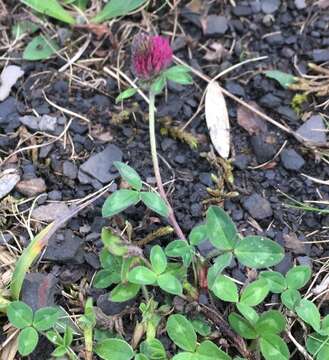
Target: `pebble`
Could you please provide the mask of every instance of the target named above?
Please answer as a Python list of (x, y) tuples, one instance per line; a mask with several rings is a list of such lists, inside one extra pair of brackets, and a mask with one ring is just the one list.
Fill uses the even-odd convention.
[(13, 116), (17, 116), (17, 107), (16, 100), (14, 97), (10, 97), (5, 100), (6, 101), (0, 102), (0, 126), (2, 125), (6, 125), (11, 121), (12, 117)]
[(261, 8), (264, 13), (267, 14), (272, 14), (278, 10), (281, 4), (281, 0), (262, 0), (261, 4)]
[(284, 149), (281, 153), (280, 157), (283, 165), (287, 170), (293, 170), (297, 171), (301, 169), (304, 166), (305, 162), (302, 156), (293, 149)]
[(48, 193), (48, 199), (54, 201), (58, 201), (62, 200), (62, 194), (61, 192), (57, 190), (53, 190)]
[(326, 133), (325, 135), (326, 128), (322, 118), (320, 115), (314, 115), (309, 119), (301, 126), (297, 129), (296, 133), (303, 138), (309, 142), (315, 145), (322, 145), (326, 144)]
[(251, 144), (258, 163), (263, 163), (272, 159), (276, 152), (276, 148), (275, 144), (266, 141), (266, 137), (262, 135), (255, 135), (250, 138), (250, 140)]
[(34, 209), (32, 213), (32, 217), (37, 220), (42, 221), (50, 222), (61, 218), (65, 216), (68, 216), (71, 212), (69, 208), (66, 204), (62, 203), (51, 203), (49, 204), (40, 206)]
[(300, 10), (305, 9), (307, 6), (306, 2), (304, 1), (306, 0), (295, 0), (294, 2), (297, 9)]
[(209, 255), (210, 253), (216, 249), (209, 240), (206, 240), (197, 245), (197, 247), (201, 255), (205, 257)]
[(298, 258), (297, 256), (297, 260), (299, 264), (299, 265), (310, 266), (308, 267), (312, 268), (312, 261), (310, 257), (308, 256), (299, 256)]
[(266, 218), (270, 217), (274, 214), (273, 213), (270, 202), (257, 193), (255, 193), (243, 200), (243, 205), (244, 207), (254, 219), (258, 220), (262, 220)]
[(39, 117), (28, 115), (19, 118), (19, 121), (24, 125), (30, 129), (34, 131), (51, 132), (55, 132), (57, 124), (57, 119), (58, 118), (47, 115), (43, 115), (42, 117)]
[(66, 160), (63, 163), (63, 175), (73, 180), (77, 178), (78, 174), (78, 169), (76, 165), (70, 161)]
[(19, 175), (17, 170), (13, 169), (7, 169), (0, 173), (0, 199), (1, 199), (11, 192), (12, 190), (20, 180), (20, 175)]
[(32, 178), (34, 179), (20, 181), (16, 186), (16, 189), (22, 194), (29, 197), (32, 197), (42, 193), (46, 191), (47, 187), (45, 181), (41, 178)]
[(280, 263), (276, 265), (274, 269), (284, 275), (290, 270), (293, 266), (292, 256), (290, 252), (286, 252), (284, 257), (282, 261)]
[(49, 240), (47, 248), (44, 254), (44, 260), (54, 261), (62, 263), (75, 264), (82, 264), (84, 261), (83, 240), (79, 237), (75, 235), (72, 230), (68, 229), (63, 233), (58, 233), (51, 237)]
[(245, 170), (251, 161), (250, 156), (243, 154), (239, 154), (241, 155), (237, 155), (233, 160), (233, 165), (237, 168), (241, 170)]
[(234, 7), (232, 11), (235, 16), (248, 16), (253, 15), (253, 9), (251, 7), (244, 5), (238, 5)]
[(312, 54), (313, 58), (313, 60), (317, 63), (319, 63), (329, 61), (329, 50), (327, 49), (315, 49)]
[(102, 296), (101, 294), (97, 300), (97, 307), (98, 307), (102, 310), (105, 315), (111, 316), (119, 314), (128, 307), (131, 307), (134, 303), (134, 299), (128, 301), (122, 302), (113, 302), (109, 300), (108, 299), (109, 294), (103, 294)]
[(209, 15), (206, 20), (204, 26), (204, 34), (206, 35), (217, 36), (224, 35), (228, 29), (228, 22), (225, 16)]
[[(111, 181), (119, 176), (118, 172), (113, 168), (113, 162), (122, 160), (122, 151), (115, 145), (109, 144), (103, 151), (90, 157), (87, 161), (80, 166), (79, 173), (79, 181), (83, 180), (83, 183), (90, 183), (90, 177), (94, 178), (103, 184)], [(88, 176), (82, 176), (86, 174)]]
[(30, 273), (26, 274), (23, 284), (21, 294), (21, 300), (32, 308), (33, 312), (41, 308), (48, 306), (55, 306), (55, 295), (57, 291), (56, 287), (57, 283), (57, 279), (51, 274), (46, 275), (39, 272), (37, 273)]

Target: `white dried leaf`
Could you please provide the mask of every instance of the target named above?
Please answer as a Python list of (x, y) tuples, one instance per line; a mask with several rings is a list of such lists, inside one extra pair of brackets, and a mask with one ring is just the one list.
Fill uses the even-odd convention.
[(228, 113), (226, 104), (224, 96), (218, 83), (213, 81), (208, 84), (206, 91), (205, 104), (205, 111), (206, 121), (210, 136), (212, 142), (216, 150), (220, 156), (226, 159), (228, 158), (230, 150), (230, 126)]
[(18, 66), (12, 65), (8, 65), (10, 66), (5, 67), (2, 72), (0, 76), (0, 101), (4, 100), (9, 96), (11, 89), (18, 79), (24, 75), (24, 71)]

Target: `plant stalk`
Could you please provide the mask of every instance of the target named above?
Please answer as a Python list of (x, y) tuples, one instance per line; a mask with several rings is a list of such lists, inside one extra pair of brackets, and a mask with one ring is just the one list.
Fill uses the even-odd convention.
[(156, 142), (155, 127), (155, 94), (150, 90), (149, 99), (149, 132), (151, 149), (151, 153), (154, 171), (158, 189), (161, 197), (166, 203), (168, 207), (169, 211), (168, 219), (170, 224), (174, 229), (179, 239), (185, 240), (186, 238), (177, 221), (175, 217), (173, 209), (168, 201), (166, 193), (163, 186), (160, 170), (158, 159)]

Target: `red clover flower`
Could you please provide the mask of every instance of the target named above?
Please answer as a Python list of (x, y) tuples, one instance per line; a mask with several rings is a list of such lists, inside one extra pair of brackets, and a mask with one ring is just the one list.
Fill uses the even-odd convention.
[(132, 43), (132, 63), (134, 72), (137, 77), (143, 80), (149, 80), (157, 76), (164, 70), (168, 68), (172, 62), (173, 52), (167, 39), (161, 36), (150, 36), (144, 33), (140, 33), (135, 36)]

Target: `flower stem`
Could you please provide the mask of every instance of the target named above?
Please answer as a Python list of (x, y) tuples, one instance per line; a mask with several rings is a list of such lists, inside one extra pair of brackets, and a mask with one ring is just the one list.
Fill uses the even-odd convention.
[(168, 218), (169, 222), (175, 230), (177, 236), (181, 239), (185, 240), (186, 238), (178, 223), (176, 219), (172, 208), (167, 198), (167, 196), (163, 186), (159, 165), (157, 151), (155, 131), (155, 94), (150, 90), (149, 99), (149, 133), (150, 137), (151, 153), (154, 171), (158, 189), (161, 197), (166, 202), (169, 209), (169, 213)]

